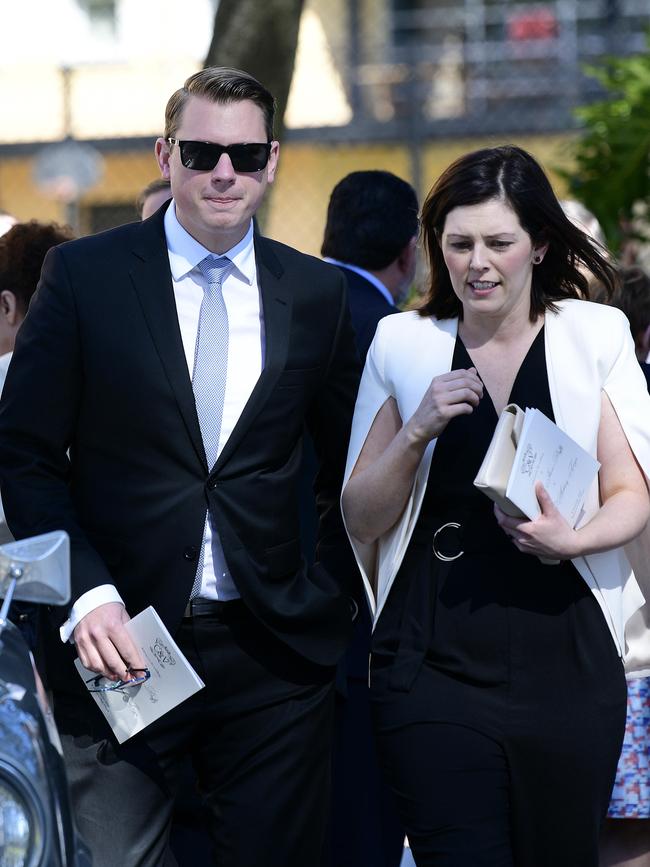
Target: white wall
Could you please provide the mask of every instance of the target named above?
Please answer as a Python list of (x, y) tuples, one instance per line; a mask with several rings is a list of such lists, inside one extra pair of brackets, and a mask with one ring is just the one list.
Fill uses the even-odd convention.
[(14, 3), (3, 3), (0, 9), (0, 97), (3, 109), (0, 119), (0, 143), (58, 139), (63, 133), (62, 65), (72, 67), (71, 106), (73, 133), (80, 137), (105, 137), (158, 134), (167, 97), (187, 76), (200, 67), (211, 39), (215, 7), (213, 0), (118, 0), (115, 31), (112, 35), (92, 27), (88, 16), (75, 0), (20, 0)]

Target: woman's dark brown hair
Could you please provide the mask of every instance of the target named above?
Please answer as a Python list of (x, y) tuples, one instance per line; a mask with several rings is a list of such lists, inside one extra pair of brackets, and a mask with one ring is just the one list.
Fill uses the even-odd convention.
[(435, 184), (425, 202), (422, 213), (422, 230), (430, 267), (429, 289), (418, 312), (423, 316), (434, 315), (440, 319), (462, 316), (462, 306), (453, 289), (440, 245), (447, 214), (456, 207), (476, 205), (492, 199), (501, 200), (511, 207), (534, 244), (548, 243), (548, 249), (541, 263), (533, 267), (530, 316), (532, 322), (547, 309), (554, 309), (554, 302), (567, 298), (589, 298), (589, 285), (577, 265), (582, 262), (602, 284), (608, 296), (612, 294), (617, 284), (616, 271), (605, 250), (566, 217), (542, 168), (530, 154), (515, 146), (501, 146), (478, 150), (459, 158), (447, 168)]

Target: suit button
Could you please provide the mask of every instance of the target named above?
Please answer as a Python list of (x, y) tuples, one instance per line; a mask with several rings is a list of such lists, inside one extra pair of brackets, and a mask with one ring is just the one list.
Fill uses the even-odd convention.
[(188, 546), (183, 550), (183, 555), (186, 560), (191, 562), (197, 560), (197, 549), (193, 546)]
[(216, 479), (213, 478), (208, 480), (207, 484), (208, 490), (215, 490), (217, 487), (218, 483)]

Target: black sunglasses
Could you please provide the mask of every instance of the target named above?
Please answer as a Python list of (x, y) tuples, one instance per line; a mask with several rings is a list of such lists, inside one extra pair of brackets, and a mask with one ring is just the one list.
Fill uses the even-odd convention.
[(181, 163), (185, 168), (198, 171), (212, 171), (224, 152), (228, 155), (235, 171), (240, 172), (255, 172), (260, 171), (267, 165), (271, 150), (271, 142), (259, 143), (244, 143), (232, 144), (227, 146), (215, 143), (196, 141), (183, 141), (173, 138), (167, 138), (168, 144), (175, 144), (179, 145)]

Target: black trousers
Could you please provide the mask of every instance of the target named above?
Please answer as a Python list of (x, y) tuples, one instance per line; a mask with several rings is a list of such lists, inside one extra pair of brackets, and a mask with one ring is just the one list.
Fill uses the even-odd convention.
[(337, 694), (336, 720), (332, 782), (332, 816), (324, 856), (321, 867), (399, 867), (403, 855), (404, 831), (398, 820), (393, 796), (380, 773), (372, 727), (367, 679), (348, 677), (346, 681), (346, 696)]
[[(609, 775), (600, 772), (601, 755), (592, 751), (589, 732), (573, 752), (564, 752), (560, 737), (555, 744), (541, 732), (537, 744), (526, 738), (503, 743), (466, 725), (423, 721), (376, 734), (381, 764), (396, 799), (398, 812), (406, 830), (417, 867), (598, 867), (598, 832), (604, 816), (595, 811), (592, 801), (596, 790), (612, 787), (614, 767)], [(607, 806), (608, 792), (599, 800)]]
[(330, 755), (334, 705), (333, 670), (319, 668), (293, 653), (258, 623), (239, 601), (224, 604), (222, 614), (187, 618), (174, 638), (207, 686), (125, 744), (118, 745), (90, 696), (55, 695), (55, 715), (62, 739), (74, 807), (80, 831), (93, 851), (93, 867), (169, 867), (175, 863), (168, 846), (170, 820), (184, 755), (191, 755), (207, 811), (214, 850), (214, 863), (222, 867), (304, 867), (319, 863), (329, 802)]
[(377, 735), (381, 763), (397, 800), (399, 814), (405, 826), (413, 856), (418, 866), (452, 867), (513, 867), (509, 825), (509, 773), (504, 753), (494, 741), (465, 727), (434, 723), (418, 723), (390, 732)]

